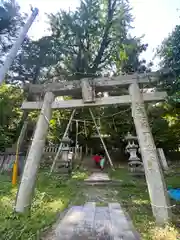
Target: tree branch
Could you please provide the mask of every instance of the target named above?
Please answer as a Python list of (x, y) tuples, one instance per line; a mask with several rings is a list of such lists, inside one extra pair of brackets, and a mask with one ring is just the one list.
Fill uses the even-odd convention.
[(98, 66), (101, 62), (101, 60), (103, 56), (105, 50), (108, 46), (110, 42), (108, 39), (109, 31), (111, 27), (114, 13), (117, 1), (118, 0), (114, 0), (113, 4), (112, 1), (113, 0), (109, 0), (108, 3), (108, 7), (107, 20), (106, 25), (103, 36), (99, 50), (97, 55), (94, 61), (93, 66), (90, 71), (90, 72), (94, 72), (93, 73), (97, 71)]

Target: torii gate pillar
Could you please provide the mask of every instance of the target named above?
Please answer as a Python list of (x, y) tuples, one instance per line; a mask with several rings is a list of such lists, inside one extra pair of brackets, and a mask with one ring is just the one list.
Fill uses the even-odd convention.
[(171, 218), (171, 211), (169, 207), (169, 200), (163, 175), (161, 170), (157, 153), (156, 148), (150, 128), (148, 121), (147, 115), (145, 110), (143, 98), (138, 85), (137, 82), (135, 82), (129, 86), (129, 93), (131, 97), (132, 105), (132, 114), (140, 147), (141, 151), (141, 154), (144, 166), (147, 184), (152, 208), (153, 214), (158, 224), (163, 224), (168, 222)]
[(40, 163), (41, 158), (42, 156), (49, 125), (49, 121), (51, 118), (52, 112), (51, 107), (52, 103), (54, 100), (54, 95), (52, 92), (48, 92), (45, 94), (43, 106), (36, 126), (36, 127), (33, 140), (28, 154), (21, 181), (17, 197), (16, 205), (15, 210), (16, 212), (23, 213), (30, 208), (31, 204), (32, 196), (34, 189), (35, 185), (36, 177)]

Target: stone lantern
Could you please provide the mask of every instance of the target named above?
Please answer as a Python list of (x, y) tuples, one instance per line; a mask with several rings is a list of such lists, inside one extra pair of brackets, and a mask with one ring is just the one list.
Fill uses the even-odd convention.
[(61, 168), (62, 166), (62, 165), (70, 170), (71, 169), (72, 161), (71, 162), (72, 158), (72, 154), (70, 152), (70, 147), (71, 139), (68, 137), (64, 137), (62, 140), (62, 147), (61, 156), (58, 166), (59, 164), (58, 168)]
[(126, 147), (126, 152), (130, 155), (128, 164), (130, 172), (135, 173), (140, 173), (144, 172), (143, 164), (141, 160), (137, 155), (137, 152), (139, 148), (138, 144), (134, 143), (137, 142), (137, 138), (136, 136), (132, 136), (129, 132), (126, 137), (125, 138), (125, 139), (128, 143)]
[(70, 149), (71, 138), (70, 140), (69, 137), (64, 137), (62, 140), (62, 153), (61, 157), (62, 161), (68, 161), (68, 156)]

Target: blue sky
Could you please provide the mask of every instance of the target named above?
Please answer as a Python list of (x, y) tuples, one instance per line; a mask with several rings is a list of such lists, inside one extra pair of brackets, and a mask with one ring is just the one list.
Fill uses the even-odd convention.
[[(135, 19), (134, 22), (134, 28), (132, 31), (133, 35), (140, 36), (145, 33), (144, 42), (149, 44), (148, 50), (142, 56), (148, 61), (152, 60), (154, 54), (154, 50), (160, 45), (163, 40), (174, 28), (178, 24), (180, 24), (180, 9), (180, 0), (129, 0), (133, 9), (132, 13)], [(39, 15), (29, 31), (29, 35), (36, 39), (46, 34), (47, 24), (45, 23), (47, 20), (45, 13), (56, 12), (60, 9), (74, 9), (79, 5), (79, 0), (17, 0), (23, 12), (30, 12), (30, 5), (39, 8)], [(158, 63), (158, 59), (155, 59), (155, 68)]]

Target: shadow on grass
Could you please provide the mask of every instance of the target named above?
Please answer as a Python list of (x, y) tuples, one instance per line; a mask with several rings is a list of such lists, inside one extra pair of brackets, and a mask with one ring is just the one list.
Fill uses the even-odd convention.
[(26, 216), (18, 215), (13, 212), (14, 205), (16, 196), (17, 188), (12, 188), (11, 181), (10, 177), (4, 176), (0, 176), (0, 183), (1, 181), (0, 190), (0, 240), (11, 240), (26, 239), (30, 240), (36, 239), (40, 239), (41, 232), (48, 227), (49, 228), (56, 220), (59, 212), (63, 211), (76, 197), (80, 190), (78, 187), (77, 182), (82, 181), (86, 176), (86, 174), (77, 172), (73, 173), (71, 177), (65, 178), (58, 175), (53, 175), (49, 177), (47, 172), (43, 172), (41, 171), (38, 175), (37, 183), (30, 216)]

